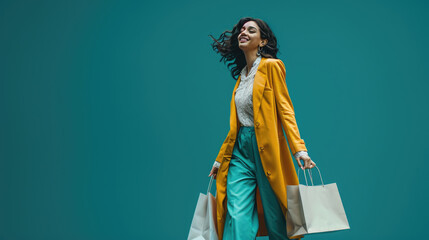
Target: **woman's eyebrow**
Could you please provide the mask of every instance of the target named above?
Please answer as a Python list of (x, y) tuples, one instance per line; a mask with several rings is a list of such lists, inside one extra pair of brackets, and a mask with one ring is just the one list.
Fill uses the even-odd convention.
[[(250, 29), (251, 28), (256, 29), (256, 27), (252, 26), (247, 27)], [(243, 26), (241, 29), (243, 29), (245, 27)]]

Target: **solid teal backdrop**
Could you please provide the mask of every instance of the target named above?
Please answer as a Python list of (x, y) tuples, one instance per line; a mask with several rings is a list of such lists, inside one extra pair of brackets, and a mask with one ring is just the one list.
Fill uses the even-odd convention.
[(215, 1), (7, 1), (0, 2), (0, 239), (64, 240), (87, 239), (186, 239), (198, 196), (207, 189), (209, 171), (229, 128), (229, 105), (235, 81), (219, 56), (211, 48), (209, 34), (217, 36), (233, 27), (241, 17), (251, 16), (265, 20), (277, 35), (280, 51), (278, 56), (286, 64), (286, 81), (294, 106), (301, 137), (305, 140), (310, 156), (320, 169), (325, 183), (337, 183), (350, 224), (350, 230), (307, 236), (306, 239), (344, 240), (422, 238), (426, 229), (427, 203), (426, 170), (428, 126), (428, 66), (429, 60), (428, 1), (389, 1), (373, 0), (351, 1), (338, 0)]

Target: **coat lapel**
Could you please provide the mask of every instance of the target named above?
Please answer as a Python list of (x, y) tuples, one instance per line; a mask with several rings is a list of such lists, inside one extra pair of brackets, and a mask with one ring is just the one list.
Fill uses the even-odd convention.
[(235, 92), (239, 85), (241, 80), (241, 76), (240, 75), (236, 82), (236, 84), (234, 88), (232, 97), (231, 102), (231, 108), (230, 125), (230, 130), (233, 130), (233, 132), (231, 133), (235, 140), (235, 137), (237, 134), (239, 127), (239, 122), (237, 113), (236, 109), (235, 100)]
[(260, 62), (256, 73), (254, 78), (253, 93), (253, 97), (252, 102), (253, 100), (253, 106), (254, 118), (255, 120), (258, 115), (259, 111), (263, 94), (267, 79), (266, 72), (264, 65), (266, 58), (262, 57)]

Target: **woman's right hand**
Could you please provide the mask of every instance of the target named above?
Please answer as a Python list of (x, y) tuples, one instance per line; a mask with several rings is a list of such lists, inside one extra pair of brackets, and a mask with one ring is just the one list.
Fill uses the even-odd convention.
[[(304, 170), (306, 169), (310, 169), (316, 166), (315, 162), (313, 161), (312, 160), (308, 155), (302, 155), (297, 158), (296, 157), (296, 162), (297, 161), (300, 168)], [(304, 161), (304, 165), (302, 164), (300, 160), (302, 159)]]
[(218, 168), (214, 166), (213, 166), (211, 171), (210, 172), (209, 176), (208, 174), (209, 177), (213, 175), (213, 178), (216, 179), (217, 173), (219, 168)]

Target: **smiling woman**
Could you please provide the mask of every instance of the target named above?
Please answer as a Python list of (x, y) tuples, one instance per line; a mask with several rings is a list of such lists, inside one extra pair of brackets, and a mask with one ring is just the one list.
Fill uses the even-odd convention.
[[(286, 75), (285, 64), (276, 56), (278, 51), (276, 38), (271, 30), (263, 20), (248, 17), (240, 19), (231, 31), (225, 31), (217, 41), (214, 37), (213, 49), (222, 55), (221, 61), (228, 62), (233, 78), (237, 80), (232, 94), (230, 114), (230, 129), (218, 153), (209, 176), (213, 175), (216, 180), (217, 229), (220, 240), (242, 240), (253, 239), (257, 236), (267, 236), (271, 239), (288, 239), (286, 231), (286, 217), (287, 203), (286, 186), (299, 184), (290, 150), (302, 169), (315, 167), (315, 163), (309, 158), (304, 141), (300, 136), (295, 117), (294, 110), (285, 81)], [(286, 134), (290, 149), (283, 134), (283, 129)], [(300, 161), (304, 160), (304, 166)]]
[[(213, 50), (221, 54), (221, 61), (228, 62), (233, 61), (233, 63), (229, 63), (227, 67), (232, 66), (231, 73), (233, 78), (237, 80), (244, 66), (249, 65), (245, 57), (245, 49), (248, 53), (247, 56), (253, 56), (256, 60), (256, 53), (258, 50), (258, 46), (261, 39), (270, 40), (268, 41), (264, 41), (259, 48), (261, 56), (269, 58), (277, 58), (276, 56), (278, 51), (276, 38), (267, 24), (262, 20), (248, 17), (240, 19), (231, 31), (227, 30), (222, 33), (218, 39), (215, 39), (212, 35), (208, 35), (215, 41), (212, 45)], [(247, 38), (247, 41), (240, 42), (239, 37)]]

